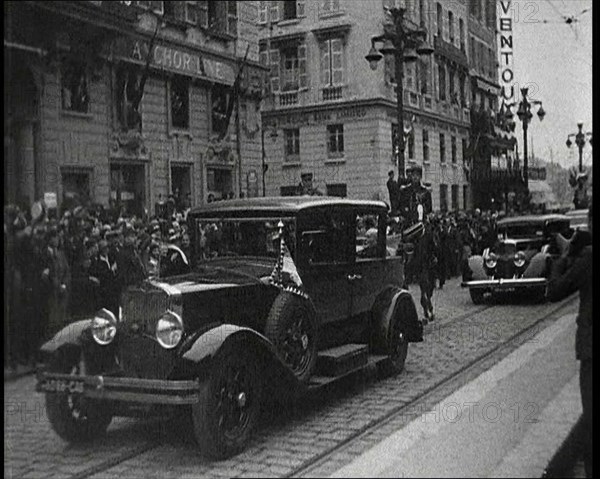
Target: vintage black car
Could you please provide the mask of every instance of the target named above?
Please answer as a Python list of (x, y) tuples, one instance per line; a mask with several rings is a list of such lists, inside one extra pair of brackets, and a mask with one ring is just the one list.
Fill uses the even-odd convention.
[(549, 215), (509, 217), (497, 222), (498, 239), (494, 247), (485, 249), (482, 255), (473, 255), (468, 260), (468, 268), (463, 277), (462, 287), (468, 287), (473, 303), (478, 304), (482, 302), (486, 293), (525, 291), (532, 298), (541, 300), (545, 298), (546, 286), (551, 260), (562, 252), (572, 234), (569, 218), (563, 215)]
[[(404, 367), (409, 342), (422, 341), (422, 329), (412, 296), (403, 288), (403, 257), (386, 255), (387, 206), (382, 202), (316, 197), (283, 197), (234, 200), (214, 203), (191, 211), (188, 220), (192, 249), (187, 269), (173, 276), (150, 279), (128, 289), (121, 298), (122, 309), (117, 318), (109, 310), (101, 310), (92, 318), (72, 323), (41, 348), (46, 357), (46, 368), (38, 374), (37, 390), (46, 393), (48, 417), (56, 433), (68, 442), (92, 439), (105, 431), (113, 416), (148, 414), (163, 406), (190, 406), (195, 436), (202, 452), (210, 457), (225, 458), (244, 448), (256, 423), (261, 402), (268, 397), (303, 394), (374, 363), (385, 374), (399, 373)], [(365, 215), (376, 221), (377, 239), (375, 245), (357, 255), (357, 242), (365, 233), (357, 228)]]

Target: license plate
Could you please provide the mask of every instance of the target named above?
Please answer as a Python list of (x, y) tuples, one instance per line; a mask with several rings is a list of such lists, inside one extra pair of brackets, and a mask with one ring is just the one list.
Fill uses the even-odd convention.
[(49, 379), (44, 379), (39, 385), (39, 390), (46, 392), (56, 392), (79, 393), (84, 393), (84, 382), (80, 380)]

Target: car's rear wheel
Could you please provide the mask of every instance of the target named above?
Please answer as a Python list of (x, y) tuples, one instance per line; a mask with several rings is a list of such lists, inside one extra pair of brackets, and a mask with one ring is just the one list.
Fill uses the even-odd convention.
[(472, 288), (468, 291), (470, 291), (470, 295), (473, 303), (477, 305), (483, 303), (484, 301), (484, 291), (481, 289), (476, 289)]
[(267, 319), (265, 329), (265, 336), (271, 340), (284, 361), (292, 371), (298, 380), (302, 382), (308, 381), (316, 365), (317, 355), (317, 320), (313, 309), (308, 301), (291, 292), (282, 292), (276, 297)]
[(407, 355), (409, 343), (405, 325), (411, 321), (418, 321), (418, 315), (414, 303), (408, 298), (404, 298), (399, 300), (389, 324), (385, 324), (383, 317), (378, 326), (374, 336), (374, 350), (379, 353), (387, 355), (386, 359), (377, 363), (377, 367), (380, 377), (386, 377), (398, 374), (403, 371)]
[(232, 343), (219, 353), (215, 359), (214, 366), (208, 378), (201, 383), (199, 401), (192, 406), (194, 433), (202, 454), (213, 459), (223, 459), (241, 452), (247, 444), (257, 423), (260, 410), (260, 401), (262, 389), (262, 381), (258, 369), (258, 362), (251, 352), (242, 344), (237, 343), (234, 348)]
[[(86, 398), (80, 393), (61, 392), (59, 393), (46, 393), (45, 398), (48, 418), (55, 432), (63, 439), (68, 442), (83, 442), (92, 440), (104, 435), (112, 419), (112, 412), (110, 404)], [(75, 377), (82, 374), (82, 362), (78, 357), (69, 359), (65, 356), (58, 354), (52, 362), (48, 370), (49, 373), (71, 374)]]

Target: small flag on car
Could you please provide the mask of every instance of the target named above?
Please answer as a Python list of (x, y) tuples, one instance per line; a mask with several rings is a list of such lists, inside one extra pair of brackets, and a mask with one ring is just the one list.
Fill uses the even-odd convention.
[(282, 290), (298, 295), (308, 300), (308, 296), (303, 290), (303, 284), (296, 267), (290, 252), (285, 242), (283, 235), (283, 223), (281, 220), (278, 225), (280, 242), (280, 250), (278, 258), (274, 268), (269, 278), (269, 283), (277, 287)]

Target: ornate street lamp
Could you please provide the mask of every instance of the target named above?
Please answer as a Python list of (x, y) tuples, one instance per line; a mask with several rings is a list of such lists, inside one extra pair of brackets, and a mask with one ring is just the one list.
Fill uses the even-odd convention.
[(575, 143), (579, 150), (579, 170), (580, 174), (583, 171), (582, 158), (583, 149), (587, 140), (592, 146), (592, 132), (583, 132), (583, 122), (577, 122), (578, 132), (576, 133), (569, 134), (566, 143), (567, 147), (571, 148), (572, 144), (571, 137), (575, 137)]
[[(535, 100), (531, 101), (527, 100), (528, 88), (525, 87), (521, 89), (522, 99), (518, 106), (517, 115), (523, 126), (523, 134), (524, 138), (523, 151), (524, 156), (523, 167), (523, 177), (527, 194), (529, 194), (528, 183), (528, 164), (527, 137), (528, 125), (533, 116), (531, 109), (534, 105), (539, 106), (537, 113), (539, 120), (543, 122), (546, 113), (542, 105), (542, 101)], [(507, 104), (508, 109), (506, 115), (505, 113), (506, 118), (512, 120), (513, 115), (510, 109), (516, 103)]]
[[(406, 8), (390, 8), (386, 10), (391, 16), (393, 20), (393, 28), (386, 29), (383, 35), (372, 37), (369, 53), (365, 57), (371, 69), (376, 70), (379, 61), (387, 55), (393, 56), (395, 60), (395, 70), (397, 105), (398, 137), (399, 147), (397, 153), (398, 175), (400, 179), (405, 177), (405, 171), (404, 156), (405, 146), (403, 112), (403, 66), (405, 62), (415, 62), (420, 55), (429, 55), (433, 53), (433, 48), (426, 44), (427, 33), (425, 29), (415, 27), (407, 23), (404, 17)], [(382, 44), (381, 48), (377, 49), (376, 44)]]

